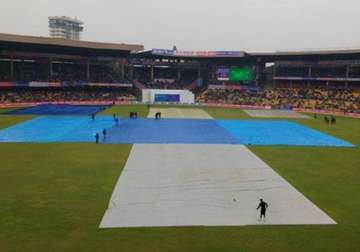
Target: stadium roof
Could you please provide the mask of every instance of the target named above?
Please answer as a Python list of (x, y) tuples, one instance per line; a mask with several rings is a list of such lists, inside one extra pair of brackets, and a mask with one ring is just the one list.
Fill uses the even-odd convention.
[(282, 51), (262, 53), (249, 53), (250, 56), (266, 61), (290, 60), (347, 60), (360, 59), (360, 49), (337, 49), (333, 50), (323, 50), (301, 51)]
[(113, 43), (105, 43), (84, 41), (74, 40), (55, 38), (46, 37), (26, 36), (22, 35), (6, 34), (0, 33), (0, 42), (30, 44), (51, 46), (70, 47), (75, 48), (105, 50), (130, 51), (135, 52), (142, 51), (145, 47), (142, 45), (135, 45), (127, 44), (119, 43), (121, 44)]
[(221, 61), (224, 62), (244, 62), (248, 61), (269, 62), (287, 60), (291, 61), (294, 60), (307, 60), (311, 61), (322, 60), (349, 60), (360, 59), (360, 49), (323, 50), (311, 51), (284, 51), (260, 53), (256, 52), (252, 53), (248, 53), (243, 51), (178, 51), (162, 49), (151, 49), (153, 50), (136, 53), (132, 55), (141, 58), (163, 58), (174, 59), (211, 60), (215, 62)]
[(344, 54), (358, 54), (360, 53), (360, 49), (336, 49), (332, 50), (317, 50), (303, 51), (297, 50), (299, 51), (280, 51), (263, 53), (259, 53), (257, 52), (253, 53), (249, 53), (250, 55), (257, 56), (291, 56), (302, 55), (300, 56), (307, 55), (325, 55)]
[(226, 58), (243, 58), (248, 55), (245, 52), (241, 51), (186, 51), (178, 50), (158, 49), (152, 49), (152, 50), (141, 52), (136, 54), (135, 56), (140, 57), (151, 58), (162, 57), (160, 58), (191, 59), (203, 59)]

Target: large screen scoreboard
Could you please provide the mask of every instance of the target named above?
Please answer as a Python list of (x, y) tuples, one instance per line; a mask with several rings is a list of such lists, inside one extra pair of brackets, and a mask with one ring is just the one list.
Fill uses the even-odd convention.
[(242, 82), (249, 82), (253, 80), (254, 78), (254, 72), (252, 67), (219, 67), (217, 70), (216, 75), (217, 73), (217, 79), (221, 81), (225, 81)]

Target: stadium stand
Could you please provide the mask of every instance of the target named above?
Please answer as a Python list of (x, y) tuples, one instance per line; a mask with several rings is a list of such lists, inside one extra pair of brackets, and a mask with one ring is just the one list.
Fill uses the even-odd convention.
[(136, 45), (98, 43), (82, 41), (78, 42), (38, 37), (0, 34), (0, 105), (18, 103), (65, 102), (83, 101), (92, 102), (108, 102), (139, 101), (142, 89), (186, 89), (192, 91), (197, 97), (199, 103), (228, 104), (277, 108), (293, 108), (315, 110), (327, 110), (351, 113), (360, 113), (360, 50), (345, 50), (301, 52), (248, 53), (240, 51), (183, 51), (160, 49), (143, 51), (143, 46)]
[(152, 79), (151, 74), (149, 68), (135, 68), (135, 79), (141, 83), (145, 88), (152, 89), (187, 89), (192, 87), (192, 85), (197, 78), (196, 71), (194, 70), (183, 70), (180, 78), (179, 80), (177, 74), (177, 69), (171, 69), (165, 68), (166, 69), (159, 68), (154, 69), (154, 75)]
[(137, 94), (132, 89), (116, 88), (81, 87), (71, 87), (69, 88), (40, 88), (25, 88), (6, 90), (0, 90), (0, 103), (27, 103), (48, 102), (52, 102), (93, 101), (124, 102), (136, 101)]
[(198, 97), (197, 101), (205, 103), (235, 104), (242, 105), (269, 106), (273, 108), (297, 108), (323, 110), (328, 110), (351, 113), (360, 113), (360, 89), (349, 88), (317, 87), (266, 87), (255, 90), (251, 89), (207, 89)]

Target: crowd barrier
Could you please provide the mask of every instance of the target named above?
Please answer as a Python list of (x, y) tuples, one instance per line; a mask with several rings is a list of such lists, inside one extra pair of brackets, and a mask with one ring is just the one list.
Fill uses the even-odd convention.
[(113, 105), (111, 104), (120, 105), (125, 105), (132, 104), (132, 101), (116, 101), (112, 102), (106, 101), (59, 101), (55, 102), (38, 102), (10, 103), (4, 103), (0, 104), (0, 108), (22, 107), (26, 107), (40, 105), (48, 104), (57, 105), (67, 104), (70, 105)]
[(83, 82), (76, 82), (72, 83), (68, 82), (43, 82), (39, 81), (23, 82), (18, 82), (0, 81), (0, 87), (4, 88), (19, 87), (78, 87), (87, 86), (108, 87), (114, 87), (125, 88), (129, 88), (133, 87), (133, 83), (103, 83)]

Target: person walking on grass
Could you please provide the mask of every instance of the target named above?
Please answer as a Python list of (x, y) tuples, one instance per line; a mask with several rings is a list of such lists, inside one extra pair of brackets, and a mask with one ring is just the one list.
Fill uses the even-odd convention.
[(324, 118), (325, 123), (328, 124), (330, 123), (330, 121), (328, 117), (326, 115)]
[(106, 131), (105, 127), (102, 132), (103, 134), (103, 138), (105, 142), (107, 132)]
[(96, 144), (99, 144), (99, 133), (97, 133), (96, 132), (95, 137)]
[(263, 218), (265, 221), (266, 217), (266, 211), (268, 207), (268, 204), (264, 201), (262, 200), (264, 199), (260, 199), (260, 202), (257, 208), (257, 211), (260, 207), (260, 220), (259, 218), (260, 222)]
[(332, 124), (336, 124), (336, 120), (335, 116), (332, 115), (330, 118), (331, 125)]

